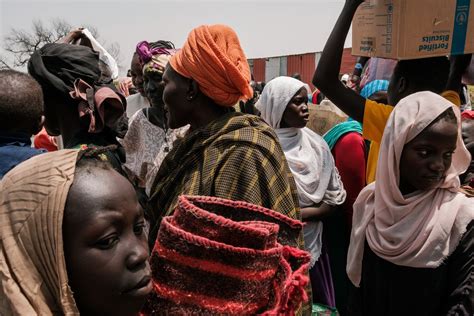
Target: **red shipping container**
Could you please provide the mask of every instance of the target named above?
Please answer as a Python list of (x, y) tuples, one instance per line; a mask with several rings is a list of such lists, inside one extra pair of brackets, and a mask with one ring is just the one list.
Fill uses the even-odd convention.
[(254, 59), (253, 62), (253, 73), (254, 81), (259, 82), (259, 81), (264, 82), (265, 80), (265, 74), (266, 60), (263, 58), (259, 59)]
[(343, 55), (341, 65), (340, 74), (352, 74), (355, 65), (357, 60), (357, 57), (352, 55), (352, 48), (345, 48), (343, 52)]
[(314, 87), (311, 81), (315, 70), (315, 53), (305, 53), (307, 54), (296, 55), (292, 55), (287, 57), (287, 72), (288, 76), (292, 76), (295, 73), (299, 73), (303, 82), (309, 84), (311, 89), (314, 90)]

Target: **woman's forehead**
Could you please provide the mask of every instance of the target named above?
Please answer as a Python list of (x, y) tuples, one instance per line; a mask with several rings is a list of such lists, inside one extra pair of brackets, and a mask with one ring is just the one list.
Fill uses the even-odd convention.
[(126, 201), (128, 199), (136, 200), (135, 192), (131, 184), (121, 175), (116, 171), (112, 169), (108, 169), (94, 168), (94, 170), (86, 171), (87, 170), (80, 171), (76, 175), (73, 183), (68, 194), (68, 206), (73, 209), (82, 209), (84, 213), (88, 210), (107, 208)]
[(412, 142), (415, 143), (423, 142), (423, 143), (435, 145), (445, 144), (446, 142), (455, 144), (457, 140), (458, 132), (458, 127), (457, 123), (449, 120), (442, 119), (425, 128), (421, 133), (414, 138)]

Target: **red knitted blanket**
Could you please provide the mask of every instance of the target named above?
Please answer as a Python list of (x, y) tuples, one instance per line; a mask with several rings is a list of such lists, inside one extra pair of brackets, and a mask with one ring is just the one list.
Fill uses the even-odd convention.
[(144, 314), (204, 314), (208, 315), (223, 314), (242, 314), (293, 315), (303, 301), (308, 299), (304, 288), (309, 282), (306, 273), (309, 266), (309, 254), (292, 245), (302, 229), (302, 223), (268, 209), (247, 203), (210, 197), (190, 196), (181, 196), (173, 216), (165, 217), (161, 224), (151, 259), (153, 274), (154, 292), (143, 311)]

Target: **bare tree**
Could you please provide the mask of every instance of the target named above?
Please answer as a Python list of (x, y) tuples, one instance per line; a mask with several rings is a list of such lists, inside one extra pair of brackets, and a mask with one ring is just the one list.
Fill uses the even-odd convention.
[(6, 60), (6, 58), (0, 55), (0, 70), (7, 69), (11, 69), (11, 68), (5, 60)]
[[(68, 34), (73, 28), (69, 23), (61, 19), (53, 19), (50, 25), (46, 25), (40, 20), (33, 21), (31, 32), (19, 29), (12, 28), (9, 33), (4, 39), (3, 49), (10, 55), (13, 60), (11, 63), (6, 56), (0, 56), (0, 69), (5, 68), (9, 68), (24, 67), (27, 63), (32, 53), (46, 44), (55, 42)], [(108, 45), (102, 40), (101, 43), (117, 61), (119, 64), (120, 54), (120, 49), (119, 44), (115, 42)], [(83, 26), (88, 28), (96, 39), (100, 38), (96, 27), (92, 26)]]
[[(13, 58), (13, 67), (22, 67), (26, 65), (32, 53), (41, 47), (45, 44), (55, 42), (66, 35), (72, 28), (72, 26), (63, 20), (56, 19), (51, 22), (51, 27), (45, 26), (43, 22), (39, 20), (34, 21), (32, 27), (32, 31), (29, 32), (24, 30), (12, 28), (9, 34), (4, 38), (4, 50), (9, 53), (10, 53)], [(2, 60), (4, 64), (8, 63), (4, 60)]]

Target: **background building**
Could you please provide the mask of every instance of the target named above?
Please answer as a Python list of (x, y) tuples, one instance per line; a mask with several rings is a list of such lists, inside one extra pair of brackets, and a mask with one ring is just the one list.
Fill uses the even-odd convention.
[[(255, 81), (260, 81), (267, 82), (276, 77), (281, 76), (291, 76), (295, 73), (299, 73), (301, 75), (302, 81), (310, 85), (311, 89), (315, 89), (311, 82), (315, 70), (319, 61), (322, 52), (317, 52), (315, 53), (308, 53), (296, 55), (281, 56), (255, 59), (249, 59), (249, 64)], [(356, 62), (357, 57), (351, 55), (351, 48), (346, 48), (344, 51), (341, 66), (340, 74), (348, 73), (352, 73)]]

